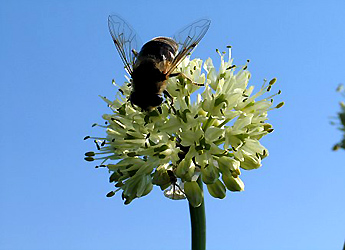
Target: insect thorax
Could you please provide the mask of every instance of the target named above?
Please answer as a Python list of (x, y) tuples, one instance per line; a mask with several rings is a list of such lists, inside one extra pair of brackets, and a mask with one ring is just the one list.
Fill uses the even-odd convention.
[(173, 40), (169, 38), (165, 37), (157, 37), (143, 45), (143, 46), (140, 51), (138, 57), (138, 61), (148, 58), (152, 58), (153, 59), (158, 63), (165, 60), (169, 62), (172, 62), (176, 54), (178, 47), (177, 43)]
[(144, 44), (137, 57), (137, 59), (133, 68), (132, 78), (133, 82), (133, 90), (131, 96), (131, 102), (146, 110), (150, 109), (150, 107), (155, 107), (161, 104), (162, 100), (161, 94), (165, 90), (167, 77), (166, 72), (170, 69), (169, 67), (174, 59), (177, 49), (177, 44), (172, 39), (163, 37), (158, 37)]

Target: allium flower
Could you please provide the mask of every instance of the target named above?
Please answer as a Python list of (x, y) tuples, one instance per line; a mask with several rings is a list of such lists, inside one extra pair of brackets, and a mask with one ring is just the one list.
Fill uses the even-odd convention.
[[(345, 104), (342, 100), (339, 104), (340, 104), (341, 111), (337, 114), (339, 115), (333, 120), (336, 120), (336, 122), (332, 122), (333, 125), (337, 125), (339, 130), (343, 132), (343, 137), (341, 141), (333, 146), (333, 150), (337, 150), (340, 148), (341, 148), (345, 149)], [(344, 86), (345, 85), (341, 84), (337, 87), (337, 92), (339, 92), (341, 93), (343, 97), (345, 97), (345, 93)]]
[[(156, 184), (164, 191), (165, 196), (172, 199), (187, 199), (192, 206), (198, 207), (203, 199), (203, 193), (196, 181), (200, 176), (212, 197), (223, 199), (226, 194), (226, 189), (233, 191), (244, 191), (244, 184), (240, 177), (242, 169), (249, 170), (259, 168), (262, 160), (268, 155), (268, 150), (258, 142), (263, 136), (273, 131), (272, 127), (267, 121), (267, 111), (283, 106), (283, 102), (274, 107), (272, 97), (277, 94), (268, 97), (262, 96), (270, 91), (276, 79), (264, 83), (258, 92), (254, 93), (254, 86), (248, 86), (250, 75), (246, 65), (238, 69), (232, 63), (230, 48), (228, 61), (224, 60), (226, 53), (219, 53), (221, 61), (219, 71), (214, 66), (212, 60), (208, 59), (204, 62), (200, 59), (191, 60), (187, 57), (177, 68), (177, 72), (183, 72), (189, 79), (182, 77), (173, 77), (169, 79), (167, 90), (174, 99), (167, 98), (156, 110), (144, 112), (130, 103), (129, 98), (131, 91), (130, 78), (123, 86), (119, 87), (119, 92), (114, 102), (102, 96), (113, 112), (103, 116), (107, 136), (105, 138), (89, 137), (94, 139), (99, 152), (87, 152), (85, 159), (89, 161), (102, 160), (101, 166), (107, 167), (111, 173), (110, 182), (114, 182), (116, 189), (108, 193), (109, 197), (121, 190), (125, 204), (129, 204), (133, 199), (147, 195)], [(199, 84), (191, 84), (191, 80)]]

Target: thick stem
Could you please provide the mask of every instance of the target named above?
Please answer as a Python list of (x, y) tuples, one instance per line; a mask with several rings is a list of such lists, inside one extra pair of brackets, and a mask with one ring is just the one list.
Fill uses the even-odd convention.
[[(205, 210), (204, 199), (202, 203), (199, 207), (196, 208), (189, 204), (190, 215), (191, 219), (191, 224), (192, 244), (192, 250), (206, 250), (206, 223)], [(203, 187), (203, 186), (201, 178), (199, 177), (197, 181), (202, 191)]]

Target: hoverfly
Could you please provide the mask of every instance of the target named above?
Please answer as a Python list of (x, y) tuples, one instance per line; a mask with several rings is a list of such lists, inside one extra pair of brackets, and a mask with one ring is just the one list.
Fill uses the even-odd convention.
[(112, 15), (108, 17), (108, 25), (112, 38), (127, 71), (131, 75), (132, 91), (130, 97), (131, 103), (139, 106), (142, 110), (149, 111), (158, 106), (163, 102), (162, 93), (169, 95), (166, 90), (167, 80), (171, 77), (175, 77), (184, 74), (180, 73), (173, 73), (178, 65), (197, 45), (206, 33), (210, 25), (210, 20), (202, 19), (194, 22), (179, 32), (171, 38), (167, 37), (158, 37), (154, 38), (143, 45), (140, 51), (136, 50), (138, 47), (137, 36), (133, 29), (123, 19), (116, 15)]

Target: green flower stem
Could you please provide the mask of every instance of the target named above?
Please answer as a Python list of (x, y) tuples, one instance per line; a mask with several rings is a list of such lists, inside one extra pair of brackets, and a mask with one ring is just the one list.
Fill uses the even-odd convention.
[[(190, 203), (189, 206), (191, 221), (192, 244), (192, 250), (205, 250), (206, 248), (206, 223), (205, 210), (204, 199), (202, 203), (199, 207), (193, 207)], [(197, 181), (201, 189), (203, 189), (203, 185), (200, 176)]]

